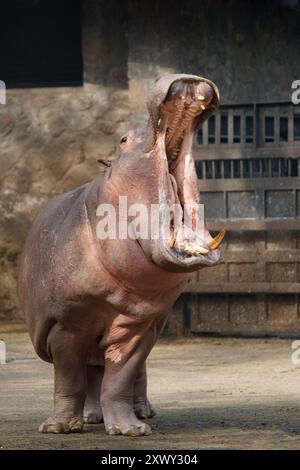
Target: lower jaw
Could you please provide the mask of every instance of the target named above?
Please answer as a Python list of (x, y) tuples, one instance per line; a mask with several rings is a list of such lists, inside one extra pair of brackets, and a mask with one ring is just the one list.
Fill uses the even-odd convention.
[(170, 248), (169, 243), (165, 240), (161, 240), (157, 242), (152, 254), (152, 260), (163, 269), (170, 272), (187, 273), (197, 271), (203, 267), (216, 265), (219, 261), (220, 257), (220, 251), (218, 250), (210, 251), (208, 255), (194, 254), (187, 253), (184, 251), (177, 250), (176, 248)]

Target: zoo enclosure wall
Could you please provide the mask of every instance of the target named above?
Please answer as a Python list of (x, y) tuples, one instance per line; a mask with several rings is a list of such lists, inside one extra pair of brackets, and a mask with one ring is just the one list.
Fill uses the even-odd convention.
[[(192, 279), (187, 291), (179, 301), (171, 316), (167, 331), (180, 334), (185, 331), (202, 332), (275, 332), (297, 332), (298, 319), (299, 197), (298, 174), (299, 143), (293, 137), (298, 128), (297, 110), (286, 104), (291, 98), (291, 82), (300, 78), (300, 16), (298, 4), (288, 9), (281, 0), (267, 0), (262, 2), (197, 0), (179, 2), (176, 8), (170, 9), (168, 3), (161, 0), (146, 2), (142, 11), (137, 0), (124, 1), (82, 0), (82, 27), (83, 87), (15, 88), (7, 90), (7, 104), (0, 107), (0, 286), (0, 320), (9, 321), (21, 318), (17, 297), (17, 263), (30, 224), (40, 205), (51, 197), (85, 183), (94, 177), (96, 158), (116, 158), (119, 137), (132, 126), (141, 126), (146, 121), (145, 96), (153, 80), (166, 73), (188, 72), (208, 77), (220, 86), (223, 105), (219, 114), (205, 126), (195, 145), (199, 183), (210, 227), (215, 230), (226, 226), (228, 230), (222, 264), (211, 270), (204, 270)], [(256, 127), (266, 128), (268, 141), (263, 143)], [(50, 0), (51, 5), (74, 4), (71, 0)], [(26, 42), (26, 22), (22, 22), (21, 41)], [(36, 41), (29, 40), (28, 53), (34, 54)], [(27, 2), (37, 10), (40, 2), (22, 1), (22, 9)], [(38, 29), (48, 31), (50, 44), (53, 29), (41, 28), (43, 19)], [(9, 54), (9, 47), (2, 47), (3, 54)], [(7, 23), (8, 33), (13, 27)]]

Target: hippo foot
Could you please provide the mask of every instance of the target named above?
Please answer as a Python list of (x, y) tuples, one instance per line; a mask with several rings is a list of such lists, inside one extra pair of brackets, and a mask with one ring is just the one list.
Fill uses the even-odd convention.
[(82, 432), (83, 428), (83, 421), (79, 418), (75, 418), (69, 419), (49, 417), (45, 422), (41, 424), (39, 428), (39, 432), (44, 433), (54, 433), (58, 434), (77, 433)]
[(120, 435), (137, 437), (138, 436), (150, 435), (151, 434), (151, 430), (150, 426), (145, 423), (139, 422), (141, 423), (137, 425), (131, 424), (123, 424), (125, 425), (116, 424), (108, 426), (106, 429), (107, 434), (112, 435)]
[(151, 430), (150, 426), (143, 422), (137, 419), (137, 417), (133, 413), (128, 417), (123, 416), (119, 418), (117, 417), (113, 417), (106, 422), (105, 427), (106, 432), (110, 435), (138, 436), (149, 435), (151, 434)]
[(148, 400), (140, 402), (138, 402), (134, 403), (134, 411), (138, 419), (145, 419), (154, 417), (156, 415), (156, 411)]
[(83, 417), (84, 423), (91, 424), (103, 423), (103, 418), (102, 413), (100, 407), (99, 409), (89, 410), (84, 410), (84, 414)]

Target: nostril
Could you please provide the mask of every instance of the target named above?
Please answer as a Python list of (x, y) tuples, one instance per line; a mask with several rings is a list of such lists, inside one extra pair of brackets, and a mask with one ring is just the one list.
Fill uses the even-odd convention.
[(200, 101), (202, 101), (206, 103), (208, 103), (212, 100), (213, 94), (213, 90), (211, 86), (208, 83), (204, 82), (200, 82), (197, 87), (195, 94), (196, 98)]
[(127, 136), (125, 136), (121, 138), (120, 143), (122, 144), (127, 142)]
[(184, 95), (185, 87), (184, 83), (180, 80), (175, 80), (177, 81), (173, 82), (169, 89), (166, 100), (171, 100), (177, 97), (184, 99)]

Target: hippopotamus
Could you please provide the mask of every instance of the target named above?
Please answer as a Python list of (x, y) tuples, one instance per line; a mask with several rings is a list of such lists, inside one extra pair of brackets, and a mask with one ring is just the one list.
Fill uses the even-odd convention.
[[(133, 436), (148, 435), (152, 430), (144, 419), (153, 417), (155, 412), (147, 397), (146, 360), (165, 324), (172, 306), (184, 289), (191, 272), (219, 263), (220, 255), (219, 246), (224, 236), (223, 230), (213, 238), (209, 232), (200, 211), (182, 211), (176, 229), (172, 217), (168, 218), (161, 207), (168, 207), (175, 203), (181, 208), (200, 204), (196, 173), (192, 152), (193, 138), (198, 129), (219, 104), (219, 91), (214, 83), (197, 75), (171, 74), (158, 79), (150, 90), (147, 101), (149, 120), (144, 129), (130, 130), (121, 138), (119, 157), (112, 161), (98, 160), (99, 167), (92, 181), (47, 202), (40, 210), (32, 225), (21, 258), (19, 280), (19, 294), (30, 336), (37, 355), (54, 366), (54, 411), (39, 427), (41, 433), (58, 433), (81, 432), (85, 423), (104, 422), (106, 432), (111, 435), (119, 434)], [(150, 211), (152, 205), (158, 208), (158, 227), (169, 228), (170, 236), (139, 236), (139, 227), (135, 226), (137, 236), (99, 236), (99, 216), (103, 208), (111, 207), (117, 212), (120, 208), (120, 196), (126, 199), (128, 207), (138, 203)], [(124, 220), (124, 216), (116, 221), (117, 232)], [(128, 222), (133, 220), (128, 211)]]

